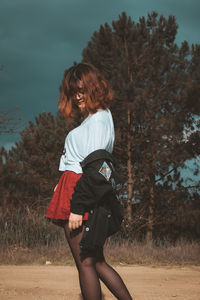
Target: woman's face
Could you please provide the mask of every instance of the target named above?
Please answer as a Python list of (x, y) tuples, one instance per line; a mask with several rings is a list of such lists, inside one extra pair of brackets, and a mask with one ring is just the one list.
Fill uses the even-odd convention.
[(85, 110), (85, 96), (83, 88), (83, 86), (82, 82), (80, 82), (79, 87), (79, 91), (75, 93), (74, 98), (74, 100), (76, 104), (82, 112), (83, 111)]
[(83, 111), (85, 108), (85, 98), (84, 100), (85, 96), (84, 93), (80, 92), (76, 93), (74, 97), (75, 97), (74, 101), (75, 101), (80, 110)]

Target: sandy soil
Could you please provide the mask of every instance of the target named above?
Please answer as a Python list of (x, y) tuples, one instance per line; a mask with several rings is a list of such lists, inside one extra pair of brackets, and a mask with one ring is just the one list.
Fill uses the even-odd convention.
[[(20, 300), (80, 300), (81, 298), (79, 289), (77, 273), (75, 267), (65, 266), (55, 266), (47, 265), (45, 266), (0, 266), (0, 300), (12, 300), (10, 299)], [(165, 267), (161, 268), (157, 268), (138, 266), (119, 266), (115, 268), (120, 274), (126, 283), (131, 293), (135, 295), (134, 300), (162, 300), (173, 299), (180, 300), (200, 300), (200, 267), (169, 268)], [(102, 289), (105, 300), (115, 299), (102, 283)]]

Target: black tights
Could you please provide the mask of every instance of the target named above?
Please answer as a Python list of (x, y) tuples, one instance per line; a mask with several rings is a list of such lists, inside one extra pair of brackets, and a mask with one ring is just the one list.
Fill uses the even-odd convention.
[(117, 299), (122, 300), (133, 300), (129, 293), (124, 283), (118, 273), (110, 266), (106, 262), (103, 253), (103, 249), (100, 250), (94, 253), (87, 253), (87, 255), (84, 255), (81, 253), (79, 243), (82, 237), (83, 231), (83, 226), (71, 232), (69, 230), (67, 223), (64, 229), (66, 237), (68, 242), (78, 270), (80, 284), (83, 300), (102, 300), (101, 288), (99, 279), (101, 279), (107, 287)]

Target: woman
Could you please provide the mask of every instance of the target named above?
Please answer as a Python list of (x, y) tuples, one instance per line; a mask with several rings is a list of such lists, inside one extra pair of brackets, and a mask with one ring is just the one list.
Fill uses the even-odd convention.
[(88, 219), (88, 205), (87, 201), (77, 204), (76, 183), (80, 181), (83, 171), (80, 163), (90, 154), (99, 149), (104, 149), (111, 154), (113, 149), (114, 139), (114, 127), (111, 113), (108, 108), (110, 103), (113, 99), (113, 94), (106, 81), (93, 65), (81, 63), (72, 67), (65, 71), (64, 76), (60, 90), (60, 96), (58, 101), (59, 109), (67, 120), (73, 120), (76, 114), (78, 108), (81, 112), (84, 118), (82, 124), (68, 133), (66, 138), (64, 152), (60, 160), (59, 170), (64, 172), (60, 179), (46, 213), (46, 217), (51, 219), (55, 222), (65, 221), (64, 230), (79, 273), (79, 278), (82, 295), (84, 300), (98, 300), (102, 299), (100, 283), (100, 278), (117, 299), (124, 300), (128, 300), (132, 299), (126, 287), (118, 273), (110, 266), (106, 262), (103, 253), (102, 246), (95, 251), (90, 251), (82, 252), (79, 244), (82, 238), (84, 232), (86, 220)]

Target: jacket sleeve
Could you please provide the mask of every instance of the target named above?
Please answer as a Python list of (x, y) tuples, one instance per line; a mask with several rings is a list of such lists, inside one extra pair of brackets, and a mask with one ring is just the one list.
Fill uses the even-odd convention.
[(78, 181), (75, 187), (71, 202), (71, 209), (70, 209), (72, 213), (80, 214), (82, 215), (98, 204), (102, 201), (106, 201), (113, 192), (113, 189), (111, 184), (97, 171), (93, 169), (89, 169), (83, 173), (82, 177), (78, 180)]

